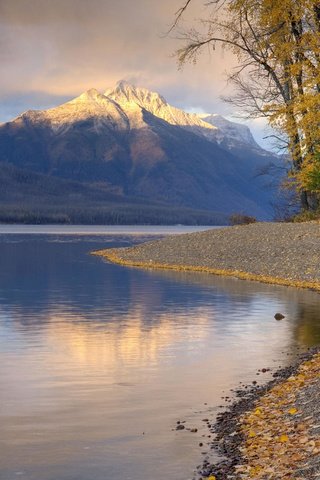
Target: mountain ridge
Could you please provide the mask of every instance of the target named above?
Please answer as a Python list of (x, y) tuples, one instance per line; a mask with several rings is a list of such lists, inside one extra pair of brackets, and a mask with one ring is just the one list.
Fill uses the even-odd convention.
[[(235, 211), (269, 219), (272, 215), (270, 203), (274, 194), (263, 189), (263, 182), (255, 177), (255, 168), (260, 168), (275, 157), (256, 146), (245, 128), (239, 127), (242, 133), (242, 141), (233, 147), (236, 137), (232, 122), (225, 120), (227, 133), (205, 121), (196, 114), (190, 114), (168, 104), (162, 96), (155, 92), (133, 86), (125, 82), (119, 82), (116, 86), (101, 93), (94, 89), (90, 89), (73, 99), (59, 106), (43, 111), (29, 110), (10, 122), (0, 125), (0, 161), (28, 171), (83, 184), (89, 186), (100, 182), (106, 190), (115, 191), (124, 197), (145, 199), (149, 203), (159, 202), (179, 208), (188, 208), (218, 212), (226, 217)], [(228, 136), (228, 128), (233, 134)]]

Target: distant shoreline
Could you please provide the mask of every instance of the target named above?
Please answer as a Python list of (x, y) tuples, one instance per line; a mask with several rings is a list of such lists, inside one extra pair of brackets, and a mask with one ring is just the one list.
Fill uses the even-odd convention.
[(320, 291), (320, 222), (307, 222), (305, 223), (259, 223), (241, 226), (237, 226), (182, 235), (175, 237), (167, 237), (161, 240), (146, 243), (130, 248), (100, 250), (92, 253), (102, 256), (112, 262), (126, 266), (181, 271), (192, 271), (234, 277), (241, 279), (279, 285), (310, 289)]
[(121, 235), (151, 237), (162, 237), (165, 235), (173, 235), (201, 231), (211, 228), (225, 228), (220, 226), (215, 227), (209, 226), (168, 225), (104, 225), (99, 224), (95, 225), (79, 224), (0, 224), (0, 234), (31, 234), (54, 235)]

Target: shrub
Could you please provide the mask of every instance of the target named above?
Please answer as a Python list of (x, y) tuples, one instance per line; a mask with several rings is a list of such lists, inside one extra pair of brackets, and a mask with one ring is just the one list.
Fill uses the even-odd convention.
[(316, 210), (318, 211), (314, 211), (304, 210), (291, 218), (290, 221), (295, 223), (299, 223), (311, 221), (316, 221), (314, 220), (320, 221), (320, 209)]
[(254, 223), (257, 221), (255, 217), (254, 217), (239, 213), (235, 213), (230, 215), (229, 220), (230, 225), (245, 225), (249, 224)]

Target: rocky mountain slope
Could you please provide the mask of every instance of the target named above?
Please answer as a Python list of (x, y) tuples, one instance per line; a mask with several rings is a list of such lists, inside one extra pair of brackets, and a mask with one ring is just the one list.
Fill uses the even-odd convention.
[[(216, 116), (202, 116), (187, 113), (170, 105), (158, 94), (120, 81), (116, 86), (102, 94), (93, 89), (58, 107), (42, 111), (27, 111), (11, 122), (0, 125), (0, 162), (25, 172), (29, 175), (41, 175), (44, 183), (60, 182), (67, 203), (74, 207), (77, 201), (73, 193), (74, 183), (82, 186), (81, 205), (107, 201), (106, 195), (112, 196), (113, 209), (117, 203), (125, 201), (126, 205), (158, 205), (214, 212), (220, 219), (234, 212), (240, 212), (264, 218), (270, 218), (272, 214), (271, 201), (274, 195), (274, 187), (270, 188), (269, 181), (255, 174), (276, 158), (258, 147), (247, 128)], [(54, 200), (44, 192), (40, 193), (41, 203), (51, 205)], [(12, 195), (9, 180), (2, 203), (8, 202)], [(11, 182), (12, 190), (18, 189), (16, 182)], [(3, 172), (0, 166), (0, 179)]]
[(230, 148), (238, 143), (242, 144), (246, 148), (250, 147), (260, 151), (262, 153), (261, 147), (256, 143), (250, 130), (247, 126), (234, 122), (230, 121), (226, 119), (222, 116), (218, 114), (200, 114), (199, 117), (205, 122), (215, 127), (215, 138), (218, 143), (230, 144)]

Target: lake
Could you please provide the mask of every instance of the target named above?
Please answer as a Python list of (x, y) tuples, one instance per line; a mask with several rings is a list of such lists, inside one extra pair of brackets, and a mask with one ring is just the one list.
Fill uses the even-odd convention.
[[(220, 399), (241, 382), (268, 381), (270, 373), (256, 375), (259, 368), (286, 366), (299, 351), (320, 343), (320, 295), (314, 292), (262, 284), (204, 274), (146, 270), (116, 266), (88, 253), (93, 250), (106, 247), (127, 246), (165, 234), (193, 230), (180, 227), (116, 227), (0, 226), (0, 479), (5, 480), (19, 478), (33, 480), (184, 480), (193, 478), (195, 468), (209, 451), (207, 432), (202, 419), (206, 417), (213, 421), (224, 401)], [(186, 428), (198, 428), (197, 432), (175, 430), (178, 421), (185, 421)], [(273, 320), (276, 312), (284, 313), (285, 319), (280, 322)]]

